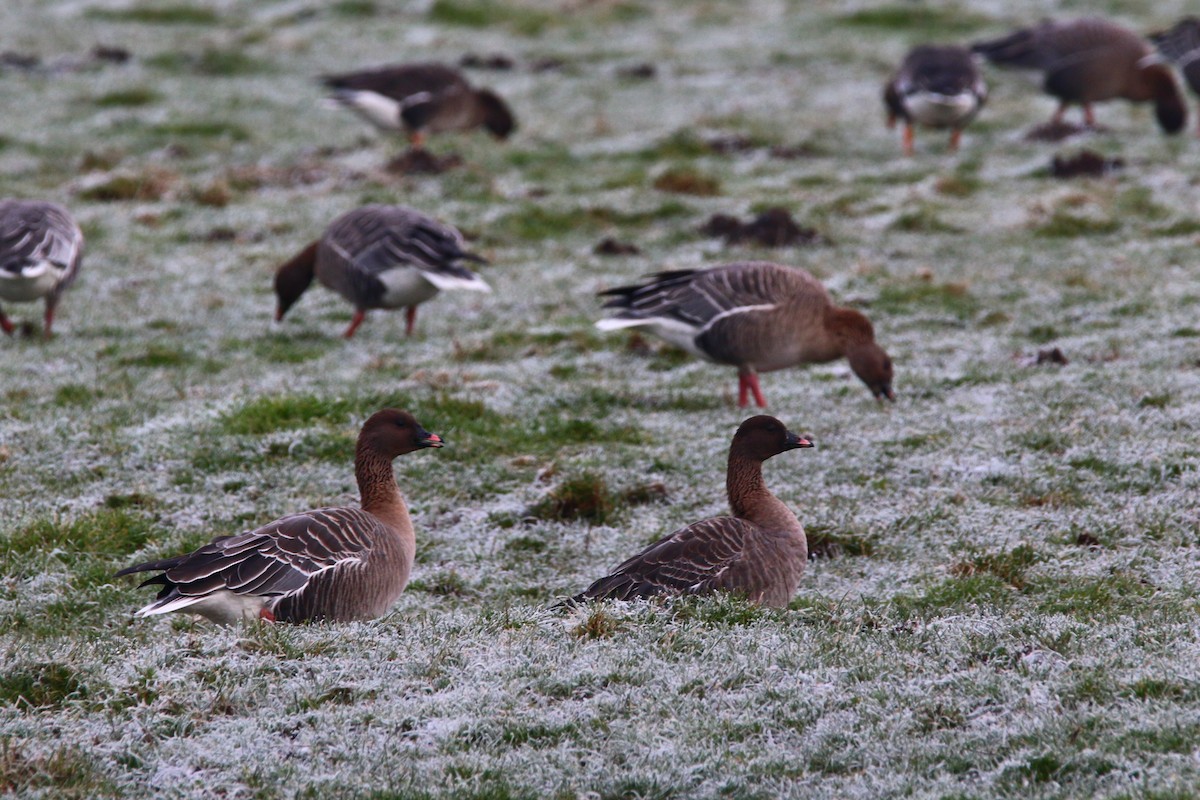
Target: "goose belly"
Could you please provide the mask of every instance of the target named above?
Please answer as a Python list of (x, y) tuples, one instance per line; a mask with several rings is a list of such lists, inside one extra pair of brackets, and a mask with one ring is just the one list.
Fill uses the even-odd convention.
[(380, 297), (380, 306), (386, 308), (396, 308), (416, 305), (434, 297), (439, 291), (423, 274), (420, 270), (410, 267), (395, 267), (376, 276), (383, 286), (383, 291)]
[(44, 297), (57, 286), (65, 270), (50, 261), (41, 261), (24, 267), (18, 274), (5, 270), (0, 270), (0, 298), (13, 302), (28, 302)]
[(340, 90), (335, 96), (336, 101), (344, 104), (368, 122), (383, 130), (398, 131), (404, 129), (400, 114), (400, 104), (394, 100), (376, 92), (364, 91)]
[(952, 127), (961, 123), (976, 111), (978, 104), (977, 98), (969, 92), (952, 95), (946, 95), (930, 92), (919, 92), (906, 97), (905, 107), (914, 120), (928, 127)]

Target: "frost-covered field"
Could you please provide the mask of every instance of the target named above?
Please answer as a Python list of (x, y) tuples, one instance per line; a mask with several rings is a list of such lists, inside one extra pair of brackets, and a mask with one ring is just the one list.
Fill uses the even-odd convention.
[[(90, 240), (81, 280), (63, 301), (52, 342), (28, 334), (0, 342), (0, 791), (43, 797), (1106, 797), (1196, 798), (1200, 781), (1200, 470), (1200, 141), (1160, 135), (1148, 108), (1109, 103), (1098, 113), (1108, 132), (1055, 146), (1022, 138), (1055, 107), (1023, 77), (989, 71), (993, 99), (952, 157), (942, 134), (918, 133), (918, 157), (900, 159), (898, 134), (884, 130), (880, 85), (909, 45), (929, 38), (968, 41), (1047, 14), (1103, 11), (1145, 31), (1169, 24), (1188, 9), (1183, 0), (1082, 3), (520, 2), (140, 2), (8, 0), (0, 6), (0, 49), (41, 58), (40, 70), (0, 67), (0, 195), (54, 198), (74, 209)], [(768, 463), (767, 482), (799, 512), (818, 553), (791, 608), (777, 613), (722, 599), (557, 612), (550, 606), (661, 533), (723, 509), (723, 456), (742, 413), (733, 404), (734, 372), (594, 331), (598, 291), (656, 269), (705, 266), (742, 258), (774, 259), (813, 270), (841, 300), (866, 309), (897, 365), (897, 404), (881, 409), (843, 363), (763, 376), (772, 412), (819, 444)], [(408, 408), (451, 445), (396, 461), (419, 531), (415, 578), (391, 615), (370, 624), (223, 630), (184, 619), (131, 619), (150, 593), (111, 573), (310, 506), (353, 501), (352, 440), (366, 415), (388, 403)], [(339, 213), (365, 201), (406, 202), (460, 226), (485, 256), (493, 295), (444, 295), (422, 307), (415, 338), (404, 339), (402, 314), (372, 313), (353, 341), (340, 339), (350, 307), (317, 288), (274, 325), (270, 274)], [(373, 63), (506, 53), (516, 68), (471, 74), (510, 98), (522, 127), (508, 145), (477, 135), (434, 138), (434, 153), (459, 152), (465, 164), (440, 176), (395, 176), (382, 169), (403, 143), (378, 137), (351, 115), (322, 109), (313, 76)], [(696, 231), (711, 213), (751, 214), (781, 204), (831, 242), (806, 248), (728, 248)], [(1050, 158), (1085, 146), (1127, 163), (1114, 177), (1059, 182), (1045, 175)], [(602, 258), (591, 250), (606, 235), (638, 245), (642, 255)], [(129, 49), (126, 65), (91, 60), (96, 44)], [(4, 306), (16, 322), (40, 322), (41, 305)], [(1056, 346), (1071, 363), (1035, 365), (1037, 351)], [(734, 136), (747, 146), (721, 153), (705, 143)]]

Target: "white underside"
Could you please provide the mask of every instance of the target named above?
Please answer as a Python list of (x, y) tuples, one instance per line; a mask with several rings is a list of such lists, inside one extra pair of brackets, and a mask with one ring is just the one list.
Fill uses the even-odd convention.
[(404, 266), (388, 270), (378, 275), (385, 288), (382, 298), (382, 306), (388, 308), (396, 308), (416, 305), (432, 298), (441, 290), (467, 290), (491, 292), (489, 285), (478, 277), (469, 280), (431, 272), (427, 272), (411, 266)]
[(336, 94), (334, 100), (352, 110), (372, 124), (385, 130), (394, 131), (404, 130), (400, 115), (401, 105), (394, 100), (378, 93), (367, 91), (339, 90)]
[(604, 331), (631, 328), (641, 329), (670, 343), (698, 357), (709, 358), (696, 344), (696, 336), (700, 333), (697, 328), (677, 320), (660, 318), (632, 319), (631, 318), (604, 318), (595, 323), (597, 328)]
[(43, 261), (27, 266), (19, 276), (6, 271), (0, 271), (0, 298), (12, 302), (26, 302), (36, 300), (46, 296), (57, 286), (65, 271), (53, 262)]
[(913, 119), (924, 125), (932, 127), (952, 127), (957, 125), (976, 111), (978, 104), (978, 99), (973, 93), (967, 92), (955, 95), (945, 95), (928, 92), (921, 92), (908, 96), (905, 101), (905, 106)]
[(253, 595), (238, 594), (228, 590), (220, 590), (200, 597), (180, 597), (169, 603), (157, 607), (153, 603), (139, 610), (136, 615), (141, 617), (178, 611), (183, 611), (201, 615), (219, 624), (232, 625), (239, 622), (259, 619), (262, 610), (269, 605), (269, 598)]

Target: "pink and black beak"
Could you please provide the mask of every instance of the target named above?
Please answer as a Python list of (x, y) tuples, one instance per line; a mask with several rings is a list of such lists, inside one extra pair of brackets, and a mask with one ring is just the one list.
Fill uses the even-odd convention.
[(788, 430), (785, 440), (786, 449), (811, 448), (816, 447), (812, 437), (807, 435), (798, 435)]
[(440, 448), (445, 446), (444, 440), (437, 434), (420, 429), (418, 433), (418, 444), (423, 447), (427, 447)]

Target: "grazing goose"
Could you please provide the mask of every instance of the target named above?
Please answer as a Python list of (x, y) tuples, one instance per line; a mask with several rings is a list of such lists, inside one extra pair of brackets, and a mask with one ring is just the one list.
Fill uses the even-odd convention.
[(343, 336), (352, 337), (369, 309), (406, 307), (406, 334), (411, 336), (415, 323), (417, 306), (444, 290), (460, 289), (489, 292), (491, 287), (473, 272), (457, 263), (464, 260), (485, 263), (485, 259), (464, 250), (461, 232), (409, 207), (393, 205), (366, 205), (335, 218), (320, 239), (308, 245), (300, 253), (278, 268), (273, 284), (278, 301), (275, 319), (279, 321), (312, 283), (313, 278), (351, 302), (357, 311)]
[(834, 305), (823, 285), (803, 269), (766, 262), (738, 262), (703, 270), (681, 270), (656, 273), (647, 283), (615, 288), (599, 293), (610, 298), (603, 307), (619, 309), (619, 314), (595, 323), (602, 330), (640, 328), (709, 361), (736, 366), (739, 372), (739, 407), (745, 407), (751, 391), (759, 408), (767, 406), (756, 373), (811, 363), (823, 363), (846, 357), (854, 371), (877, 399), (894, 400), (892, 361), (875, 341), (872, 323), (858, 311)]
[(1169, 68), (1146, 58), (1154, 51), (1139, 34), (1101, 18), (1091, 17), (1061, 22), (1046, 20), (1035, 26), (1018, 30), (1003, 38), (973, 44), (971, 49), (999, 66), (1044, 71), (1043, 90), (1061, 101), (1052, 121), (1059, 124), (1068, 106), (1075, 103), (1083, 106), (1085, 125), (1095, 125), (1092, 103), (1119, 98), (1135, 102), (1153, 102), (1160, 127), (1168, 134), (1177, 133), (1186, 122), (1186, 109), (1177, 83)]
[(406, 131), (413, 147), (422, 147), (426, 133), (467, 130), (482, 126), (499, 139), (506, 139), (516, 127), (514, 117), (505, 102), (489, 89), (473, 89), (459, 70), (437, 63), (413, 63), (321, 77), (323, 84), (334, 92), (331, 99), (357, 113), (369, 122), (386, 131)]
[(897, 119), (904, 120), (903, 148), (906, 155), (914, 155), (914, 124), (918, 123), (930, 128), (951, 129), (949, 146), (951, 151), (957, 151), (963, 129), (975, 117), (986, 101), (987, 89), (971, 53), (963, 47), (949, 46), (921, 45), (910, 51), (885, 88), (884, 99), (888, 114), (888, 127), (893, 128)]
[(733, 516), (715, 517), (693, 523), (657, 541), (572, 598), (572, 603), (605, 598), (625, 600), (661, 595), (697, 594), (724, 591), (745, 595), (752, 602), (775, 607), (786, 607), (796, 590), (807, 560), (807, 543), (804, 530), (793, 512), (767, 489), (762, 476), (762, 462), (790, 449), (814, 447), (812, 440), (793, 434), (775, 417), (761, 415), (745, 420), (734, 435), (728, 456), (727, 493)]
[[(69, 212), (61, 206), (50, 202), (0, 199), (0, 301), (27, 302), (45, 298), (44, 335), (50, 338), (55, 310), (63, 293), (76, 278), (83, 256), (84, 238), (79, 227)], [(0, 308), (0, 329), (12, 336), (15, 327)]]
[(1193, 93), (1200, 95), (1200, 17), (1185, 17), (1169, 30), (1151, 34), (1150, 38), (1164, 58), (1178, 66)]
[(367, 419), (358, 438), (354, 468), (363, 508), (340, 507), (324, 508), (286, 516), (257, 529), (230, 536), (221, 536), (192, 553), (124, 568), (117, 575), (162, 570), (139, 586), (162, 585), (155, 601), (136, 612), (140, 616), (187, 610), (224, 625), (259, 618), (274, 622), (344, 621), (375, 618), (387, 612), (408, 582), (415, 554), (414, 532), (408, 511), (394, 479), (393, 458), (426, 447), (443, 447), (443, 439), (427, 431), (407, 412), (385, 408)]

